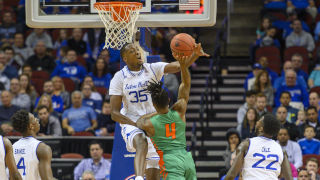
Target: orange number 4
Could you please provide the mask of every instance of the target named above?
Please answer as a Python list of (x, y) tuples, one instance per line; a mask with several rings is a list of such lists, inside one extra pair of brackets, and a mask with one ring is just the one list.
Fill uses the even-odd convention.
[[(176, 139), (176, 134), (175, 123), (171, 123), (173, 124), (165, 124), (166, 132), (166, 137), (172, 137), (172, 139)], [(171, 125), (171, 129), (170, 127)]]

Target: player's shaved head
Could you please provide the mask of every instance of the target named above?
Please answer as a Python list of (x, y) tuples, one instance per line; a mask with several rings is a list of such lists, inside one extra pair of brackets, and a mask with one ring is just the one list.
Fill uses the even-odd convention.
[(280, 121), (278, 121), (274, 115), (270, 114), (267, 114), (263, 116), (263, 129), (264, 133), (273, 137), (277, 135), (280, 129)]
[(122, 48), (120, 50), (120, 55), (123, 60), (127, 49), (126, 47), (131, 44), (133, 43), (127, 43), (125, 44), (124, 44)]

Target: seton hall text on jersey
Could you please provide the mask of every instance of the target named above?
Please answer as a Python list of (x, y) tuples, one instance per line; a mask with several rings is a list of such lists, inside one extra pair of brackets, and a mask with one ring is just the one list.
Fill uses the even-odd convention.
[(25, 154), (25, 149), (14, 149), (14, 154)]
[(125, 89), (133, 89), (137, 88), (146, 87), (147, 86), (149, 81), (141, 81), (143, 82), (139, 82), (135, 84), (127, 84), (125, 85)]

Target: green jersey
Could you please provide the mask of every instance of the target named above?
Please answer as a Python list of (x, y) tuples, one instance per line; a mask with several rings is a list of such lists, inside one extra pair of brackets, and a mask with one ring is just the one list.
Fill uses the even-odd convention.
[(153, 137), (151, 137), (155, 146), (157, 146), (158, 150), (160, 150), (164, 152), (167, 151), (179, 149), (185, 149), (186, 147), (186, 138), (185, 134), (186, 124), (181, 118), (178, 112), (177, 112), (173, 110), (168, 110), (170, 111), (166, 114), (161, 114), (154, 116), (150, 119), (155, 131), (155, 133)]
[(186, 137), (185, 135), (186, 123), (180, 118), (179, 113), (173, 110), (169, 110), (168, 114), (160, 114), (155, 116), (150, 119), (155, 131), (155, 133), (151, 140), (158, 153), (160, 157), (159, 164), (160, 170), (160, 174), (163, 178), (163, 180), (197, 180), (195, 166), (191, 153), (186, 151)]

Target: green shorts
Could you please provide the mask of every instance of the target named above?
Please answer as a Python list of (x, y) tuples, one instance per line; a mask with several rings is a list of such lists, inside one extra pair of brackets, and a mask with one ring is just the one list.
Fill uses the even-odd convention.
[(166, 180), (195, 180), (197, 179), (196, 175), (196, 171), (194, 161), (190, 152), (188, 152), (185, 150), (173, 150), (169, 152), (165, 152), (163, 156), (164, 164), (164, 170), (161, 174), (163, 175), (163, 179)]

